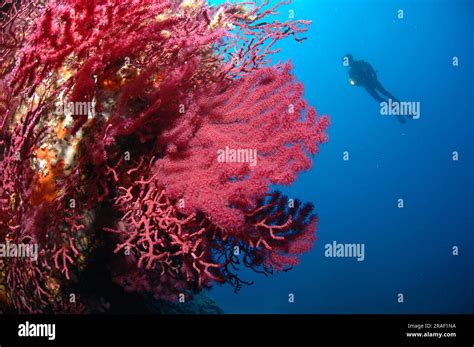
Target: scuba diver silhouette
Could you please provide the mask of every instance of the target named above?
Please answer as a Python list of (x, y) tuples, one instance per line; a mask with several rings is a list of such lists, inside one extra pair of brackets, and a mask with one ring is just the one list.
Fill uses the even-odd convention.
[(376, 72), (370, 64), (365, 61), (361, 60), (357, 60), (353, 58), (351, 54), (345, 55), (345, 57), (349, 67), (349, 83), (354, 86), (360, 86), (364, 88), (373, 98), (379, 102), (388, 101), (377, 93), (378, 92), (395, 101), (399, 101), (395, 97), (384, 88), (378, 80)]
[[(349, 76), (349, 83), (353, 86), (358, 86), (362, 87), (379, 103), (388, 101), (386, 98), (393, 100), (391, 101), (400, 102), (393, 95), (384, 88), (377, 78), (377, 74), (373, 67), (366, 61), (354, 59), (350, 53), (343, 57), (345, 65), (349, 66), (348, 74)], [(405, 122), (404, 117), (397, 117), (401, 122)]]

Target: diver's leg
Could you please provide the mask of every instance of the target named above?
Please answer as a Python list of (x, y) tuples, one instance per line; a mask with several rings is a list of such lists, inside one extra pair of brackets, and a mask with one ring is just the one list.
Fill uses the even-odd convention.
[(380, 103), (383, 102), (387, 101), (381, 97), (374, 89), (375, 88), (367, 87), (369, 86), (364, 86), (365, 90), (376, 100)]
[[(385, 95), (393, 101), (397, 102), (401, 102), (397, 99), (382, 86), (378, 80), (377, 80), (375, 84), (375, 89), (379, 91), (383, 94)], [(410, 119), (413, 117), (404, 115), (397, 115), (399, 116), (394, 116), (402, 123), (406, 123), (406, 119)]]
[[(380, 103), (383, 102), (387, 102), (387, 100), (383, 99), (374, 89), (366, 86), (364, 86), (365, 90), (376, 100)], [(405, 117), (403, 116), (394, 116), (399, 122), (403, 124), (406, 123)], [(393, 98), (392, 100), (394, 100)]]
[(374, 89), (380, 92), (381, 93), (394, 101), (398, 102), (399, 100), (395, 98), (392, 94), (385, 89), (377, 79), (375, 82), (374, 80)]

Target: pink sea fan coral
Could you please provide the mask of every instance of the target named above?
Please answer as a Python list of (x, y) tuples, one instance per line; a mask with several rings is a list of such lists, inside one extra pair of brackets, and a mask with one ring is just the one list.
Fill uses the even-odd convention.
[[(185, 115), (177, 121), (175, 127), (164, 132), (159, 138), (159, 142), (175, 148), (157, 162), (158, 178), (167, 189), (168, 194), (175, 199), (182, 197), (186, 200), (185, 212), (203, 211), (218, 226), (229, 231), (243, 231), (245, 218), (243, 210), (254, 207), (257, 199), (268, 192), (270, 184), (291, 184), (300, 172), (311, 167), (309, 155), (318, 153), (318, 145), (326, 140), (325, 130), (328, 124), (328, 117), (317, 118), (315, 110), (307, 105), (303, 98), (303, 88), (290, 73), (290, 64), (277, 67), (265, 67), (230, 83), (216, 84), (197, 95), (196, 100), (198, 111), (191, 110), (189, 118)], [(218, 151), (225, 148), (254, 150), (258, 164), (244, 163), (222, 163), (217, 160)], [(178, 134), (186, 134), (185, 129), (194, 129), (192, 133), (188, 131), (188, 138)]]
[[(23, 312), (82, 312), (111, 306), (86, 295), (77, 303), (68, 301), (68, 296), (83, 287), (84, 273), (96, 265), (93, 260), (104, 252), (110, 277), (128, 292), (151, 293), (158, 299), (175, 300), (179, 294), (190, 295), (215, 283), (228, 283), (239, 290), (244, 282), (238, 275), (238, 264), (266, 274), (296, 266), (300, 254), (309, 250), (315, 239), (316, 218), (311, 206), (270, 191), (273, 184), (291, 185), (301, 172), (309, 169), (321, 143), (326, 142), (327, 116), (319, 117), (303, 98), (303, 87), (292, 74), (290, 63), (271, 65), (271, 55), (278, 51), (276, 43), (287, 36), (301, 42), (310, 22), (302, 20), (281, 22), (270, 20), (280, 4), (271, 7), (265, 2), (227, 3), (212, 7), (202, 0), (124, 0), (118, 1), (52, 0), (1, 2), (0, 81), (0, 243), (39, 245), (38, 261), (27, 258), (0, 258), (0, 310)], [(234, 151), (230, 158), (221, 161), (218, 157), (228, 150)]]

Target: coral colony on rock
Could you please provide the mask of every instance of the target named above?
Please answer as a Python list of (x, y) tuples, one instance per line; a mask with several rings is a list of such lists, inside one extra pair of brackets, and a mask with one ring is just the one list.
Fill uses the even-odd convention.
[[(177, 302), (179, 297), (189, 298), (215, 283), (227, 283), (239, 290), (246, 280), (238, 278), (238, 268), (244, 266), (265, 274), (288, 269), (297, 264), (299, 255), (309, 250), (315, 239), (316, 218), (310, 204), (287, 198), (271, 188), (275, 185), (290, 185), (301, 172), (309, 169), (320, 144), (326, 141), (327, 116), (319, 117), (303, 98), (303, 85), (295, 80), (290, 62), (272, 65), (270, 58), (278, 50), (274, 44), (287, 37), (301, 42), (310, 22), (302, 20), (280, 22), (272, 19), (279, 5), (251, 1), (210, 6), (203, 0), (57, 0), (49, 1), (2, 1), (0, 51), (0, 243), (9, 250), (0, 257), (0, 306), (2, 312), (33, 313), (73, 313), (106, 311), (112, 307), (105, 297), (85, 290), (91, 269), (103, 267), (106, 279), (133, 295), (147, 295), (158, 300)], [(37, 246), (37, 257), (30, 256)]]

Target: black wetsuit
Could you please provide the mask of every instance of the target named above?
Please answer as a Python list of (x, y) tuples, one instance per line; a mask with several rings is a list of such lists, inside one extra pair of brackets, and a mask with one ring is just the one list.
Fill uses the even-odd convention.
[(362, 60), (357, 60), (353, 59), (350, 64), (349, 75), (352, 84), (358, 86), (364, 87), (367, 92), (376, 100), (380, 102), (388, 101), (379, 94), (381, 94), (388, 98), (392, 99), (394, 101), (398, 101), (395, 97), (384, 88), (378, 80), (376, 72), (370, 64)]

